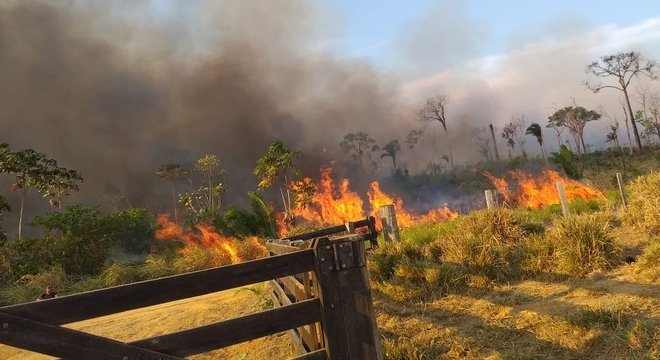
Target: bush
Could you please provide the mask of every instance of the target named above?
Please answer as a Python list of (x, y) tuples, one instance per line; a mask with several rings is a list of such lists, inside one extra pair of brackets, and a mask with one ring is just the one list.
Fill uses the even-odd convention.
[(613, 266), (617, 261), (619, 254), (618, 250), (615, 246), (613, 238), (610, 234), (611, 226), (609, 217), (601, 214), (583, 214), (561, 219), (549, 233), (549, 238), (556, 248), (557, 271), (562, 274), (575, 275), (585, 275), (595, 270), (604, 270)]
[(656, 171), (640, 177), (631, 183), (629, 187), (628, 204), (626, 215), (626, 220), (648, 231), (653, 234), (660, 234), (660, 171)]
[(127, 264), (114, 263), (105, 270), (101, 275), (104, 281), (107, 286), (116, 286), (135, 282), (140, 280), (140, 274), (139, 270), (136, 266)]
[(495, 211), (480, 211), (471, 213), (463, 218), (455, 231), (448, 235), (444, 243), (444, 252), (442, 256), (444, 261), (461, 265), (468, 273), (485, 276), (489, 279), (497, 281), (509, 279), (516, 274), (521, 258), (521, 254), (518, 248), (519, 239), (524, 237), (525, 233), (519, 221), (510, 210), (503, 209)]
[(249, 237), (244, 239), (235, 241), (234, 243), (236, 245), (238, 256), (242, 261), (248, 261), (268, 256), (268, 250), (257, 237)]
[(660, 279), (660, 238), (656, 237), (651, 240), (650, 244), (645, 247), (642, 254), (639, 257), (635, 267), (636, 272), (653, 281)]
[(144, 262), (139, 268), (140, 276), (145, 279), (153, 279), (173, 275), (176, 271), (173, 267), (170, 261), (164, 256), (151, 254), (146, 258)]
[(522, 250), (524, 257), (521, 266), (522, 271), (527, 274), (536, 275), (546, 273), (552, 270), (555, 265), (555, 248), (552, 243), (544, 234), (534, 233), (522, 239)]

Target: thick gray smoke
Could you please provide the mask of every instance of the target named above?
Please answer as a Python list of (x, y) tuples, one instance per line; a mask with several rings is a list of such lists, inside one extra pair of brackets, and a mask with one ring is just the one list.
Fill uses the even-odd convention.
[(77, 197), (102, 203), (121, 196), (133, 206), (169, 204), (169, 198), (159, 199), (166, 185), (155, 176), (156, 167), (167, 162), (188, 164), (207, 153), (217, 154), (228, 173), (226, 180), (230, 200), (240, 198), (257, 184), (251, 169), (271, 141), (281, 139), (291, 147), (304, 152), (304, 169), (312, 176), (322, 164), (339, 157), (337, 145), (345, 133), (363, 131), (378, 139), (388, 140), (411, 127), (399, 117), (402, 107), (396, 81), (362, 63), (336, 59), (327, 53), (309, 51), (307, 46), (313, 35), (314, 10), (295, 1), (262, 2), (258, 1), (198, 2), (171, 22), (148, 23), (143, 2), (123, 7), (84, 2), (9, 1), (0, 5), (0, 139), (15, 148), (33, 148), (59, 160), (61, 165), (80, 170), (86, 181)]

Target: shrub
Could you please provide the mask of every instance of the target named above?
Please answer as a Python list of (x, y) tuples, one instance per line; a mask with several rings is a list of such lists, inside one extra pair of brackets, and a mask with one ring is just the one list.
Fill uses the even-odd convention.
[(239, 258), (243, 261), (247, 261), (256, 259), (264, 257), (268, 255), (268, 250), (261, 242), (258, 238), (254, 237), (249, 237), (244, 239), (235, 241)]
[(143, 264), (139, 267), (139, 271), (142, 278), (151, 279), (163, 277), (171, 275), (175, 273), (175, 270), (172, 265), (170, 261), (164, 256), (151, 254), (145, 260)]
[(522, 250), (524, 257), (521, 266), (522, 271), (527, 274), (534, 275), (545, 273), (550, 271), (555, 265), (555, 248), (552, 243), (544, 234), (534, 233), (522, 239)]
[(625, 219), (634, 224), (643, 228), (653, 234), (660, 234), (660, 171), (656, 171), (640, 177), (635, 180), (629, 185), (628, 206)]
[(651, 240), (651, 241), (644, 249), (642, 255), (640, 255), (636, 264), (635, 267), (636, 272), (653, 281), (660, 279), (660, 238), (656, 237)]
[(73, 294), (105, 288), (106, 286), (106, 280), (100, 275), (90, 275), (86, 276), (80, 277), (76, 281), (71, 283), (71, 284), (68, 288), (68, 292)]
[(611, 228), (610, 219), (606, 216), (598, 214), (583, 214), (561, 219), (549, 233), (549, 238), (556, 248), (556, 263), (558, 272), (571, 275), (585, 275), (595, 270), (606, 270), (615, 264), (619, 254), (610, 232)]
[(444, 261), (460, 264), (466, 271), (473, 274), (482, 275), (492, 280), (507, 280), (516, 273), (521, 257), (517, 242), (526, 234), (520, 223), (510, 210), (503, 209), (495, 211), (480, 211), (471, 213), (463, 218), (455, 231), (448, 235), (444, 243), (444, 252), (442, 256)]
[(137, 267), (129, 264), (114, 263), (106, 269), (102, 274), (102, 278), (107, 286), (116, 286), (130, 283), (135, 282), (140, 280), (140, 275), (139, 271)]

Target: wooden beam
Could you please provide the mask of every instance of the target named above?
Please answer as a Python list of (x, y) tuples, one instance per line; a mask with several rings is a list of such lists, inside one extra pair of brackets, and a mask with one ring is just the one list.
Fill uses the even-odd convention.
[(326, 354), (326, 350), (324, 349), (320, 349), (297, 357), (291, 358), (288, 360), (327, 360)]
[(266, 247), (270, 252), (278, 255), (296, 252), (301, 250), (299, 247), (274, 243), (265, 243)]
[(176, 300), (234, 288), (280, 277), (302, 273), (312, 269), (314, 262), (313, 250), (309, 249), (289, 254), (281, 255), (180, 275), (93, 291), (36, 302), (2, 307), (1, 312), (53, 325), (59, 325)]
[(132, 345), (176, 356), (187, 356), (202, 353), (254, 339), (270, 335), (319, 321), (321, 316), (320, 311), (320, 302), (317, 298), (300, 302), (249, 315), (183, 331), (133, 342)]
[(284, 286), (284, 288), (288, 293), (293, 295), (296, 299), (298, 301), (304, 300), (308, 298), (304, 288), (304, 285), (297, 280), (297, 279), (292, 276), (289, 276), (280, 278), (279, 279)]
[(139, 359), (144, 360), (181, 360), (180, 358), (130, 345), (113, 340), (85, 333), (70, 329), (41, 323), (9, 314), (0, 313), (0, 343), (48, 355), (69, 359), (121, 360)]

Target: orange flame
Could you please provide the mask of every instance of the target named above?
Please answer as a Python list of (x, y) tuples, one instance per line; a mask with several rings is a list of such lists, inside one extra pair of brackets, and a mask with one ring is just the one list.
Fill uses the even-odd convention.
[(538, 209), (546, 206), (560, 203), (558, 192), (556, 186), (556, 182), (563, 182), (567, 200), (571, 201), (575, 199), (594, 200), (605, 200), (606, 198), (603, 193), (596, 189), (578, 181), (562, 177), (559, 173), (551, 170), (544, 170), (540, 176), (536, 177), (517, 170), (508, 172), (515, 182), (517, 186), (511, 186), (502, 178), (498, 178), (486, 171), (484, 174), (501, 194), (508, 203), (532, 209)]
[[(310, 201), (308, 206), (294, 208), (294, 216), (324, 224), (339, 224), (349, 221), (366, 218), (363, 199), (356, 193), (349, 189), (349, 179), (343, 179), (338, 187), (330, 177), (333, 167), (321, 168), (321, 179), (317, 188)], [(443, 208), (435, 209), (424, 215), (416, 215), (406, 210), (401, 199), (381, 191), (378, 181), (371, 182), (371, 187), (367, 194), (370, 210), (369, 214), (377, 218), (379, 208), (384, 205), (394, 205), (399, 227), (407, 227), (422, 222), (435, 222), (448, 220), (459, 216), (445, 205)]]
[(363, 205), (363, 201), (358, 194), (349, 189), (350, 183), (348, 179), (343, 179), (340, 186), (337, 189), (330, 175), (333, 170), (332, 166), (321, 169), (321, 180), (316, 192), (312, 196), (308, 206), (294, 208), (294, 215), (309, 220), (325, 224), (338, 224), (357, 219), (364, 218)]
[(178, 240), (183, 242), (185, 246), (183, 250), (184, 254), (188, 249), (199, 246), (211, 249), (215, 251), (224, 251), (229, 255), (232, 263), (241, 262), (236, 246), (231, 240), (216, 232), (211, 225), (204, 225), (200, 224), (195, 226), (199, 233), (187, 232), (170, 220), (168, 215), (161, 214), (156, 221), (161, 228), (156, 231), (155, 238), (161, 240)]

